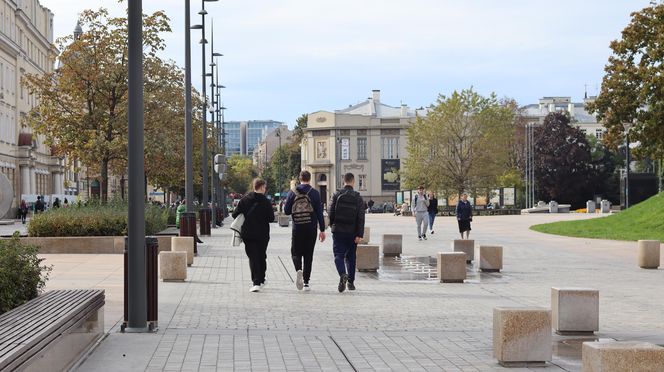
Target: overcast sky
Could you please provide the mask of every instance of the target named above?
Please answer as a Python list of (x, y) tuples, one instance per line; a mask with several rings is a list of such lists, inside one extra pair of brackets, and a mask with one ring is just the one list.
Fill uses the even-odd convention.
[[(609, 44), (629, 22), (629, 14), (648, 6), (649, 0), (563, 0), (552, 2), (525, 0), (408, 0), (223, 0), (206, 3), (207, 21), (214, 20), (215, 50), (224, 54), (221, 65), (221, 83), (226, 86), (223, 97), (227, 120), (274, 119), (292, 124), (301, 113), (339, 109), (366, 99), (373, 89), (380, 89), (383, 103), (396, 106), (403, 102), (412, 107), (426, 106), (434, 101), (439, 93), (445, 94), (472, 86), (482, 94), (494, 92), (500, 96), (514, 97), (520, 104), (536, 103), (541, 96), (571, 96), (574, 101), (581, 101), (586, 84), (590, 95), (596, 94), (609, 53)], [(55, 13), (55, 37), (71, 33), (82, 8), (106, 7), (115, 15), (122, 15), (126, 6), (114, 0), (40, 0)], [(143, 0), (144, 11), (165, 10), (170, 19), (174, 32), (164, 35), (168, 45), (164, 55), (184, 67), (184, 0)], [(192, 75), (195, 86), (200, 88), (200, 30), (192, 32)], [(200, 23), (200, 1), (192, 0), (192, 24)]]

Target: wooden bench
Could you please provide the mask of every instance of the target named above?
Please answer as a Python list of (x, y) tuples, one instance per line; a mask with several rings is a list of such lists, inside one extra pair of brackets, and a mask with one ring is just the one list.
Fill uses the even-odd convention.
[(0, 370), (33, 370), (37, 371), (58, 370), (66, 370), (76, 363), (80, 358), (104, 333), (103, 308), (105, 301), (104, 290), (91, 290), (58, 290), (50, 291), (12, 310), (0, 315)]

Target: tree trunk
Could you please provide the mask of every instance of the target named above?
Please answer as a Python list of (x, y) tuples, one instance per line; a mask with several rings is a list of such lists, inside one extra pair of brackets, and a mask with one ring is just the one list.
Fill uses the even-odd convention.
[(100, 198), (102, 204), (106, 204), (108, 197), (108, 175), (109, 159), (103, 158), (101, 165), (101, 179), (102, 177), (100, 188)]

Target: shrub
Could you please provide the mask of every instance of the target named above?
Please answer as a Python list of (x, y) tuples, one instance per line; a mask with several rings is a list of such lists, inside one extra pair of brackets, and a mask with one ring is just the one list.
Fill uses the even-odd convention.
[(36, 297), (42, 292), (48, 278), (53, 266), (39, 266), (44, 259), (38, 257), (38, 247), (29, 245), (21, 244), (17, 231), (11, 239), (4, 240), (0, 240), (0, 314), (8, 311)]
[[(125, 202), (110, 202), (103, 205), (95, 202), (84, 205), (79, 204), (66, 208), (51, 209), (44, 213), (35, 215), (28, 225), (28, 235), (36, 237), (87, 236), (122, 236), (127, 235), (128, 207)], [(149, 204), (145, 208), (145, 228), (148, 236), (167, 228), (168, 210)]]

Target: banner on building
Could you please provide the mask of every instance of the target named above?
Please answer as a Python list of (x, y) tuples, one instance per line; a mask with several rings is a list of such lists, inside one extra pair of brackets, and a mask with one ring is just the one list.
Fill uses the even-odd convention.
[(381, 173), (382, 177), (382, 191), (400, 191), (400, 178), (399, 174), (400, 166), (400, 159), (382, 159), (382, 169)]
[(341, 160), (350, 160), (350, 139), (348, 138), (342, 138), (341, 141)]

